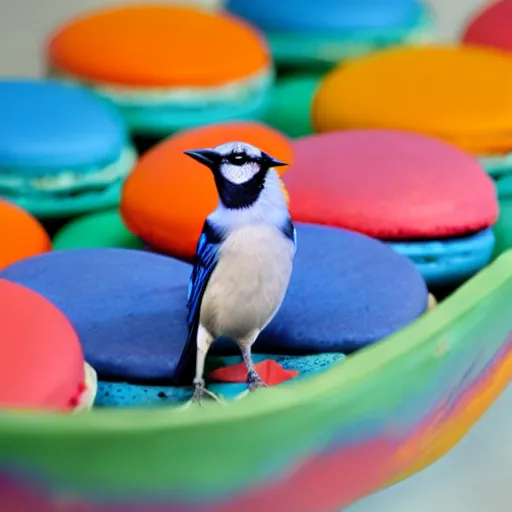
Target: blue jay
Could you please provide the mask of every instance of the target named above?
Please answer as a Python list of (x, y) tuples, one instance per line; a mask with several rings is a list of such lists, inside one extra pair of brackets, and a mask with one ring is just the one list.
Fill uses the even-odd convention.
[(204, 374), (205, 359), (212, 344), (217, 337), (229, 337), (239, 345), (248, 373), (249, 392), (266, 386), (254, 368), (250, 349), (260, 333), (274, 317), (283, 300), (289, 284), (296, 247), (296, 232), (290, 216), (282, 183), (274, 168), (285, 164), (253, 146), (242, 142), (231, 142), (210, 149), (186, 150), (185, 154), (205, 165), (212, 171), (219, 197), (218, 207), (207, 217), (198, 242), (188, 295), (188, 318), (189, 336), (178, 367), (178, 374), (192, 376), (195, 361), (194, 395), (193, 402), (200, 404), (203, 398), (214, 395), (205, 389)]

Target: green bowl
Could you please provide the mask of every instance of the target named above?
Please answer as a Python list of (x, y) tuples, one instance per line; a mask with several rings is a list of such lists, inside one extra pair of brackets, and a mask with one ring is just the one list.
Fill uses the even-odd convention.
[(94, 512), (124, 511), (130, 502), (130, 512), (149, 512), (151, 503), (159, 502), (158, 512), (238, 512), (243, 511), (332, 512), (420, 470), (452, 448), (506, 387), (512, 375), (510, 296), (512, 292), (512, 251), (507, 252), (428, 313), (394, 336), (363, 350), (322, 374), (285, 386), (262, 391), (226, 406), (206, 403), (205, 408), (140, 410), (95, 410), (85, 414), (61, 415), (0, 412), (0, 492), (4, 510), (56, 510), (65, 503), (99, 503)]

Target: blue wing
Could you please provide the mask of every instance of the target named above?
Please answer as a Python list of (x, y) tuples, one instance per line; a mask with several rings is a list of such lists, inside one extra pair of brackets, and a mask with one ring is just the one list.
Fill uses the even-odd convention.
[(220, 243), (219, 237), (213, 231), (207, 222), (199, 239), (196, 251), (195, 263), (189, 284), (187, 304), (188, 310), (188, 314), (187, 319), (189, 330), (193, 328), (198, 316), (202, 297), (209, 279), (217, 263), (218, 248)]
[(187, 318), (188, 330), (188, 337), (177, 368), (176, 375), (177, 382), (190, 384), (195, 370), (196, 346), (196, 340), (197, 330), (199, 323), (199, 316), (202, 298), (209, 280), (216, 266), (218, 259), (218, 249), (223, 239), (221, 232), (207, 220), (204, 225), (196, 250), (195, 261), (188, 288), (187, 306), (188, 310)]

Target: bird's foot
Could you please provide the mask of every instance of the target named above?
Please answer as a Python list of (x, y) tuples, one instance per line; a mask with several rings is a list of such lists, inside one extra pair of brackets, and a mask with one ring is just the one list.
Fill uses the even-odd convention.
[(195, 383), (195, 388), (193, 396), (191, 401), (195, 404), (201, 406), (203, 405), (203, 399), (211, 399), (220, 402), (221, 400), (212, 392), (208, 390), (205, 386), (204, 382)]
[(249, 392), (253, 392), (259, 389), (268, 387), (267, 385), (261, 378), (256, 371), (250, 371), (248, 374), (247, 382), (248, 384)]

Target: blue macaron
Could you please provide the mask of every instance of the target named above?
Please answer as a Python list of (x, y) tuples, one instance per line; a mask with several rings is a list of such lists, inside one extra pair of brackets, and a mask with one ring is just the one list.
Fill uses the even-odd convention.
[(282, 65), (306, 66), (318, 64), (332, 64), (389, 46), (402, 43), (414, 43), (431, 39), (433, 34), (432, 14), (423, 3), (417, 0), (320, 0), (313, 3), (308, 0), (284, 0), (277, 2), (270, 0), (227, 0), (226, 8), (232, 13), (248, 20), (266, 34), (276, 62)]
[[(188, 281), (192, 268), (190, 264), (145, 251), (106, 248), (58, 251), (31, 258), (10, 266), (0, 272), (0, 277), (25, 285), (51, 300), (73, 323), (83, 345), (86, 360), (95, 368), (101, 381), (115, 383), (101, 388), (110, 394), (100, 393), (106, 401), (113, 393), (122, 395), (122, 403), (126, 404), (127, 396), (133, 396), (133, 403), (141, 403), (141, 393), (160, 399), (159, 394), (186, 399), (191, 389), (183, 389), (176, 371), (187, 337), (186, 308)], [(409, 259), (398, 254), (381, 242), (350, 231), (311, 225), (298, 225), (299, 244), (290, 286), (281, 309), (254, 346), (254, 353), (293, 356), (318, 356), (317, 363), (310, 359), (306, 367), (322, 366), (327, 353), (348, 353), (383, 339), (407, 325), (427, 310), (428, 294), (424, 280)], [(212, 355), (226, 356), (239, 354), (237, 347), (229, 340), (218, 340), (212, 348)], [(223, 390), (227, 397), (232, 392)]]
[(16, 203), (40, 218), (64, 217), (118, 205), (123, 181), (136, 162), (136, 154), (129, 141), (123, 119), (114, 107), (78, 86), (67, 85), (54, 81), (43, 81), (27, 79), (2, 79), (0, 85), (0, 196)]

